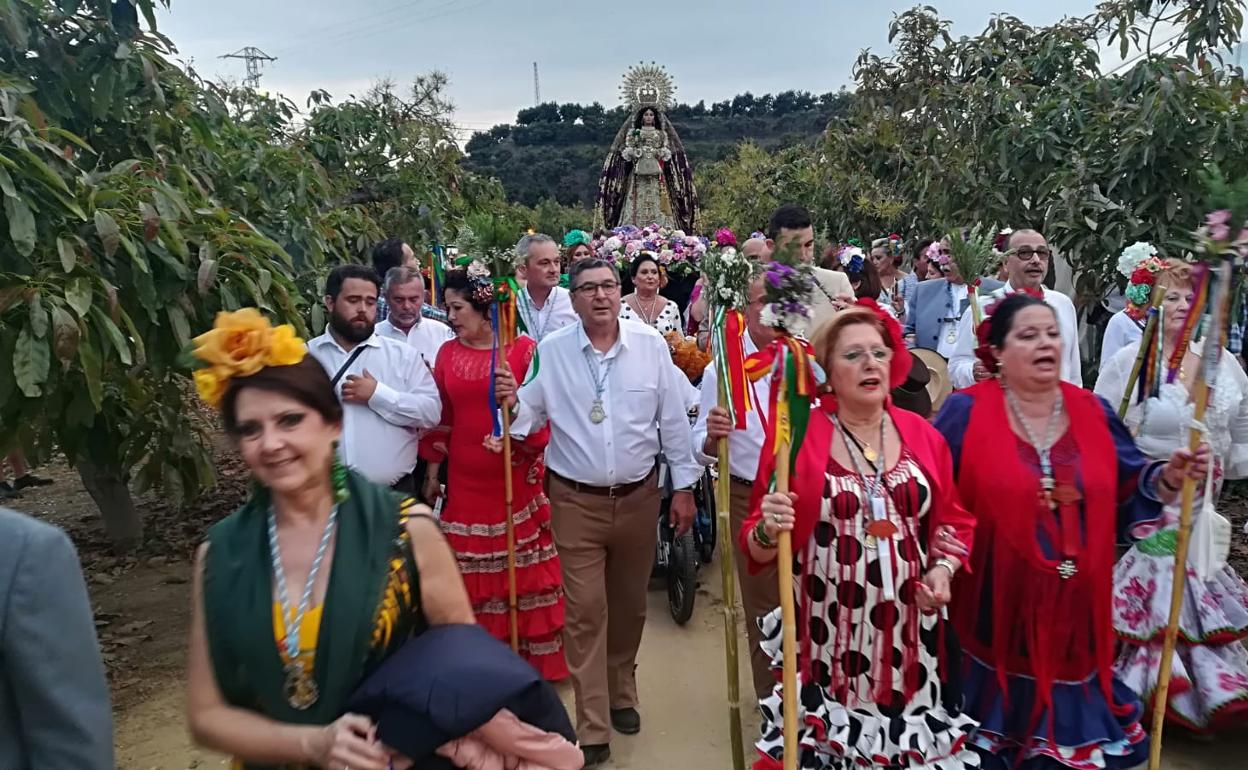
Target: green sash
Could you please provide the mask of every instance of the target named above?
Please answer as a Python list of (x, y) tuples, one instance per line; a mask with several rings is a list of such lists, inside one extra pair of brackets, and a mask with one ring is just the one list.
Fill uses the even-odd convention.
[[(320, 698), (309, 708), (301, 711), (290, 706), (285, 695), (285, 672), (273, 628), (272, 566), (267, 533), (268, 494), (261, 493), (209, 530), (203, 592), (207, 638), (215, 679), (228, 704), (256, 711), (280, 722), (313, 725), (326, 725), (342, 715), (346, 700), (372, 667), (410, 635), (420, 616), (418, 611), (404, 611), (386, 649), (371, 650), (380, 605), (396, 555), (409, 563), (411, 577), (416, 578), (400, 516), (400, 498), (388, 488), (377, 486), (354, 472), (347, 473), (348, 498), (340, 505), (332, 566), (320, 626), (313, 671)], [(419, 605), (419, 585), (413, 585), (412, 607)], [(397, 554), (399, 544), (408, 554)]]

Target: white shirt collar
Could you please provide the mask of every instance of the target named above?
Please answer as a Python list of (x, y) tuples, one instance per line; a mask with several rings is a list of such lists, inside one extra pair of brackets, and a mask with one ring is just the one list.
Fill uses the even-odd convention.
[[(316, 339), (312, 340), (311, 344), (319, 347), (329, 345), (331, 345), (343, 353), (347, 353), (333, 336), (328, 325), (327, 325), (323, 334)], [(374, 328), (373, 334), (367, 339), (357, 344), (367, 347), (381, 348), (382, 344), (381, 339)]]

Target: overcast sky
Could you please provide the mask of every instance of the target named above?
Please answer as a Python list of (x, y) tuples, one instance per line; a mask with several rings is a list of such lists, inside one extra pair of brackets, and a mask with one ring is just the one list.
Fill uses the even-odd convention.
[[(278, 58), (263, 68), (262, 89), (284, 93), (302, 107), (311, 89), (324, 88), (336, 97), (364, 91), (371, 82), (386, 76), (401, 83), (435, 68), (447, 72), (458, 125), (475, 130), (512, 120), (517, 110), (533, 103), (533, 61), (539, 64), (542, 101), (617, 104), (620, 79), (630, 65), (642, 60), (663, 64), (676, 81), (680, 102), (718, 101), (746, 91), (758, 94), (794, 89), (820, 93), (851, 85), (851, 68), (861, 49), (887, 50), (887, 30), (894, 13), (911, 7), (914, 3), (869, 0), (631, 0), (622, 3), (598, 0), (204, 0), (173, 0), (172, 9), (160, 17), (161, 29), (204, 77), (242, 80), (244, 62), (217, 57), (253, 45)], [(978, 33), (993, 13), (1011, 13), (1032, 24), (1048, 24), (1065, 16), (1092, 13), (1096, 0), (959, 0), (934, 4), (954, 23), (954, 35)]]

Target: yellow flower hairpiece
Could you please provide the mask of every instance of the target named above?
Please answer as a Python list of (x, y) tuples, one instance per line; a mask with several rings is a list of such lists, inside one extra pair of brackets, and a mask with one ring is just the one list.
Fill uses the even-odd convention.
[(254, 374), (264, 367), (293, 365), (302, 361), (306, 354), (305, 342), (297, 336), (292, 325), (286, 324), (275, 327), (256, 308), (244, 308), (234, 312), (219, 312), (216, 318), (213, 329), (195, 338), (193, 355), (205, 365), (192, 374), (201, 399), (213, 407), (218, 406), (230, 379)]

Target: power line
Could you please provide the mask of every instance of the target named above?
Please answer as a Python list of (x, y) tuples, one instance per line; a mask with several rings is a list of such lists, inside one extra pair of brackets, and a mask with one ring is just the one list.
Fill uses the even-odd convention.
[(533, 63), (534, 97), (534, 107), (541, 104), (539, 75), (538, 70), (538, 64), (535, 60)]
[[(399, 5), (368, 14), (356, 15), (352, 20), (333, 23), (310, 28), (287, 35), (297, 39), (303, 39), (324, 34), (342, 34), (371, 26), (381, 19), (402, 13), (417, 6), (431, 1), (429, 0), (410, 0)], [(302, 42), (289, 47), (279, 49), (277, 53), (282, 54), (302, 46)]]
[[(1153, 54), (1151, 46), (1149, 48), (1141, 52), (1135, 56), (1122, 62), (1105, 74), (1108, 76), (1116, 74), (1124, 69), (1129, 65), (1133, 64), (1143, 58)], [(1158, 44), (1159, 47), (1172, 43), (1182, 37), (1185, 30), (1181, 30), (1174, 35)], [(1167, 54), (1177, 46), (1177, 43), (1162, 51), (1158, 51), (1156, 55), (1161, 56)]]
[(370, 38), (379, 34), (397, 31), (409, 28), (414, 25), (477, 8), (490, 0), (477, 0), (467, 5), (460, 5), (461, 0), (449, 0), (449, 2), (427, 9), (427, 13), (392, 22), (374, 23), (364, 26), (322, 39), (306, 39), (300, 43), (286, 49), (287, 53), (311, 46), (323, 47), (331, 45), (337, 46)]
[(247, 46), (233, 53), (220, 56), (219, 58), (227, 59), (231, 58), (244, 60), (246, 64), (246, 70), (247, 74), (244, 80), (244, 85), (251, 90), (258, 90), (261, 75), (260, 68), (264, 62), (276, 61), (275, 57), (270, 56), (259, 49), (251, 46)]

